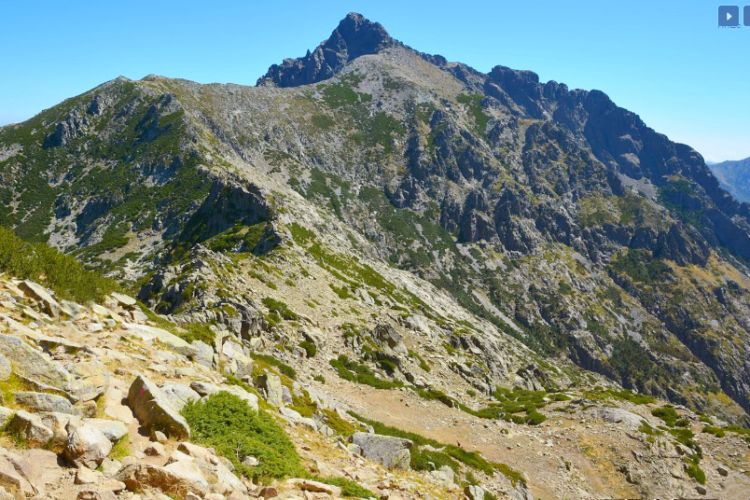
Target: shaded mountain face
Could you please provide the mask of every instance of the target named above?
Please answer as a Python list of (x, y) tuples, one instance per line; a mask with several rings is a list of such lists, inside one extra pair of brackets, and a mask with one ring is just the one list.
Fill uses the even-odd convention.
[(743, 160), (722, 162), (710, 165), (710, 169), (719, 182), (722, 188), (733, 195), (739, 202), (750, 203), (750, 157)]
[[(288, 253), (294, 248), (328, 273), (341, 301), (368, 301), (361, 292), (369, 270), (346, 275), (324, 255), (355, 256), (446, 292), (475, 322), (457, 323), (432, 306), (434, 345), (452, 345), (451, 356), (467, 356), (453, 367), (478, 387), (491, 387), (507, 375), (508, 366), (495, 351), (476, 347), (469, 338), (504, 339), (519, 347), (541, 378), (565, 360), (631, 388), (740, 420), (750, 408), (750, 301), (747, 262), (750, 257), (750, 212), (722, 189), (698, 153), (647, 127), (636, 114), (618, 107), (601, 91), (572, 90), (557, 82), (541, 83), (535, 73), (498, 66), (486, 73), (413, 50), (391, 38), (380, 25), (350, 13), (326, 41), (305, 57), (272, 66), (256, 87), (210, 85), (153, 77), (136, 82), (116, 80), (61, 104), (22, 124), (0, 129), (0, 221), (28, 237), (41, 238), (119, 276), (143, 285), (142, 297), (163, 312), (225, 323), (246, 334), (258, 326), (258, 305), (238, 288), (253, 286), (224, 279), (218, 287), (203, 262), (211, 252), (261, 263), (281, 259), (286, 273), (299, 264)], [(402, 323), (422, 305), (396, 300), (392, 309)]]

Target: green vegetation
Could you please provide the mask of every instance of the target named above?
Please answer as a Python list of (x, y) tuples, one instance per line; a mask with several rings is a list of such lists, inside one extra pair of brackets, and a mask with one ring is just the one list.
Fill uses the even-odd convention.
[(667, 426), (672, 427), (676, 426), (683, 427), (688, 425), (687, 419), (681, 418), (674, 408), (668, 405), (667, 406), (656, 408), (651, 411), (652, 415), (657, 417), (663, 420)]
[(701, 469), (700, 464), (700, 458), (696, 456), (687, 462), (685, 469), (687, 475), (696, 480), (700, 485), (705, 485), (706, 479), (705, 472)]
[(345, 497), (364, 498), (377, 498), (378, 495), (352, 480), (342, 477), (329, 477), (323, 478), (317, 477), (313, 477), (313, 479), (324, 483), (340, 487), (342, 495)]
[(654, 259), (649, 251), (641, 249), (634, 249), (628, 248), (625, 252), (618, 255), (612, 260), (609, 266), (615, 272), (629, 276), (634, 281), (646, 284), (655, 284), (666, 280), (671, 274), (670, 268), (660, 260)]
[(265, 319), (272, 325), (276, 325), (282, 320), (295, 321), (300, 319), (299, 315), (290, 309), (286, 303), (271, 297), (264, 297), (261, 302), (269, 309), (269, 313)]
[(330, 361), (331, 366), (335, 369), (337, 373), (342, 379), (371, 386), (380, 389), (391, 389), (404, 386), (400, 381), (395, 381), (385, 380), (378, 377), (367, 366), (351, 360), (345, 355), (340, 355), (338, 358)]
[(109, 293), (119, 288), (115, 283), (93, 271), (87, 270), (73, 258), (62, 253), (42, 243), (33, 243), (25, 242), (8, 229), (0, 227), (0, 271), (21, 279), (29, 279), (38, 282), (54, 291), (59, 298), (72, 300), (84, 303), (90, 301), (100, 301)]
[(457, 96), (457, 101), (462, 104), (466, 105), (474, 120), (475, 131), (483, 138), (486, 134), (486, 128), (489, 121), (489, 116), (484, 113), (482, 106), (483, 95), (479, 94), (461, 94)]
[(334, 409), (322, 409), (321, 412), (325, 420), (326, 424), (338, 434), (347, 438), (359, 429), (352, 423), (342, 418)]
[(305, 350), (306, 356), (308, 358), (314, 358), (317, 353), (317, 347), (314, 342), (308, 340), (304, 340), (298, 345)]
[(615, 400), (628, 401), (634, 404), (642, 405), (655, 402), (656, 400), (653, 396), (642, 394), (638, 394), (628, 390), (621, 390), (596, 388), (595, 389), (583, 392), (584, 397), (593, 401)]
[(408, 353), (409, 357), (413, 358), (417, 360), (420, 367), (420, 368), (426, 372), (430, 372), (431, 368), (428, 362), (415, 351), (409, 349)]
[[(236, 396), (223, 392), (209, 396), (205, 401), (189, 403), (182, 411), (193, 433), (193, 439), (200, 444), (212, 447), (221, 455), (230, 460), (239, 472), (255, 481), (265, 482), (274, 479), (304, 474), (297, 452), (286, 434), (270, 416), (263, 411), (255, 412), (246, 403)], [(245, 456), (253, 456), (259, 459), (259, 465), (251, 468), (241, 462)]]
[[(438, 463), (455, 467), (455, 461), (460, 462), (471, 468), (491, 475), (496, 471), (505, 475), (514, 485), (520, 482), (525, 484), (525, 481), (520, 473), (514, 470), (507, 465), (488, 461), (476, 452), (471, 452), (454, 445), (445, 444), (418, 434), (388, 426), (380, 422), (368, 419), (355, 413), (351, 413), (356, 419), (373, 427), (374, 432), (378, 434), (402, 438), (410, 440), (416, 445), (412, 450), (412, 467), (417, 470), (425, 470), (424, 467), (429, 467), (429, 462)], [(418, 447), (429, 446), (439, 451), (422, 450)]]
[(251, 356), (256, 362), (254, 368), (261, 372), (272, 367), (276, 368), (281, 374), (293, 380), (296, 379), (296, 371), (292, 367), (280, 360), (270, 355), (256, 353), (252, 353)]

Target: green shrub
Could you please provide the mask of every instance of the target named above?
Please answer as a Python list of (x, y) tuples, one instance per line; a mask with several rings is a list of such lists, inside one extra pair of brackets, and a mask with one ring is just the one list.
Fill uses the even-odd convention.
[(270, 313), (278, 316), (279, 318), (290, 321), (295, 321), (300, 319), (299, 315), (293, 311), (283, 302), (270, 297), (266, 297), (262, 299), (262, 304), (269, 309)]
[(686, 465), (685, 470), (688, 475), (689, 476), (697, 481), (699, 484), (703, 485), (706, 483), (706, 479), (705, 472), (701, 469), (700, 464), (700, 459), (696, 456), (691, 459)]
[[(210, 396), (205, 401), (191, 402), (181, 410), (193, 433), (193, 440), (200, 444), (212, 447), (221, 455), (230, 460), (238, 471), (256, 481), (264, 482), (274, 479), (304, 474), (299, 457), (292, 443), (286, 434), (270, 416), (263, 411), (255, 412), (240, 398), (225, 392), (221, 392)], [(259, 466), (251, 467), (241, 464), (244, 456), (253, 456), (259, 459)]]
[(330, 365), (335, 369), (337, 373), (342, 379), (371, 386), (380, 389), (390, 389), (402, 387), (403, 383), (396, 381), (385, 380), (378, 377), (367, 366), (348, 359), (346, 355), (340, 355), (338, 358), (330, 361)]
[(367, 498), (377, 498), (378, 496), (373, 492), (352, 480), (342, 477), (329, 477), (323, 478), (317, 477), (313, 477), (313, 479), (324, 483), (340, 487), (344, 497)]
[(679, 415), (673, 407), (667, 405), (663, 407), (653, 409), (651, 412), (653, 416), (657, 417), (664, 421), (667, 426), (673, 427), (678, 423)]
[(260, 370), (270, 367), (276, 367), (280, 373), (294, 380), (297, 377), (296, 370), (282, 361), (270, 355), (256, 353), (252, 353), (251, 356), (256, 362), (257, 368)]
[(21, 279), (29, 279), (40, 283), (54, 291), (59, 298), (72, 300), (83, 303), (90, 301), (100, 301), (109, 293), (119, 288), (115, 282), (104, 277), (93, 271), (85, 269), (78, 261), (42, 243), (33, 243), (25, 242), (8, 229), (0, 227), (0, 271)]
[(298, 345), (305, 350), (307, 358), (313, 358), (317, 353), (317, 347), (314, 342), (308, 340), (304, 340)]

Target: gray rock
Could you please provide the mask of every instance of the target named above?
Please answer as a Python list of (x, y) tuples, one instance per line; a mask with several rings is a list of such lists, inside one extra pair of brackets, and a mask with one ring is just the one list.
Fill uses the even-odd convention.
[(32, 392), (17, 392), (15, 395), (15, 401), (19, 404), (35, 412), (51, 412), (64, 413), (72, 415), (78, 415), (79, 411), (65, 398), (55, 394)]
[(39, 416), (19, 409), (13, 416), (8, 425), (7, 430), (11, 433), (21, 437), (32, 447), (41, 447), (48, 443), (53, 437), (53, 431), (43, 423)]
[(15, 413), (12, 409), (0, 406), (0, 429), (4, 428), (10, 421)]
[(206, 397), (219, 392), (227, 392), (236, 396), (245, 401), (254, 411), (258, 411), (259, 405), (257, 396), (244, 390), (240, 387), (233, 385), (218, 385), (198, 381), (191, 383), (190, 387), (203, 397)]
[(108, 437), (98, 428), (90, 424), (85, 423), (81, 425), (69, 424), (68, 429), (68, 439), (64, 451), (64, 456), (78, 465), (83, 465), (92, 469), (97, 467), (108, 455), (112, 449), (112, 443)]
[(28, 297), (39, 302), (42, 308), (42, 310), (52, 317), (56, 317), (59, 315), (60, 305), (53, 297), (50, 291), (44, 287), (30, 280), (23, 280), (18, 286)]
[(114, 420), (97, 418), (88, 418), (83, 419), (83, 423), (94, 427), (101, 431), (108, 439), (114, 443), (123, 438), (128, 432), (127, 426), (122, 422), (118, 420)]
[(53, 431), (53, 437), (51, 443), (55, 445), (63, 445), (67, 442), (68, 436), (68, 424), (81, 425), (81, 418), (77, 416), (65, 413), (51, 412), (38, 413), (41, 419), (43, 424)]
[(16, 337), (8, 335), (0, 335), (0, 351), (13, 365), (14, 373), (20, 377), (27, 380), (44, 389), (52, 389), (64, 392), (68, 392), (71, 379), (71, 375), (52, 361), (41, 352), (33, 348)]
[(6, 381), (10, 376), (12, 372), (12, 368), (10, 362), (6, 356), (0, 353), (0, 381)]
[(475, 485), (468, 485), (464, 490), (466, 497), (470, 500), (484, 500), (485, 495), (485, 491), (481, 486)]
[(297, 411), (287, 407), (279, 407), (279, 411), (286, 419), (295, 424), (299, 424), (304, 425), (314, 430), (318, 430), (317, 424), (314, 420), (310, 418), (304, 417)]
[(631, 430), (637, 430), (643, 421), (643, 418), (636, 414), (620, 408), (608, 407), (604, 407), (602, 408), (596, 408), (592, 410), (592, 415), (608, 422), (617, 424), (621, 424), (625, 427)]
[(181, 438), (186, 438), (190, 436), (189, 426), (185, 420), (171, 404), (167, 396), (156, 385), (143, 375), (139, 375), (130, 386), (127, 399), (129, 406), (140, 423), (147, 431), (152, 432), (159, 430), (172, 437)]
[(193, 494), (201, 498), (205, 496), (208, 489), (204, 479), (196, 481), (192, 480), (186, 472), (175, 467), (171, 469), (143, 463), (135, 463), (124, 466), (114, 478), (123, 482), (129, 491), (141, 491), (153, 488), (163, 491), (179, 491), (185, 494)]
[(124, 308), (133, 308), (136, 304), (136, 300), (129, 296), (118, 292), (114, 292), (110, 295), (117, 304)]
[(195, 354), (193, 359), (196, 363), (200, 364), (209, 368), (213, 368), (214, 352), (212, 347), (205, 343), (199, 340), (194, 340), (191, 344), (195, 350)]
[(364, 457), (379, 463), (388, 468), (410, 469), (410, 449), (413, 443), (409, 440), (400, 438), (369, 433), (357, 432), (352, 437), (352, 443), (359, 447)]
[(266, 372), (262, 377), (261, 382), (266, 394), (266, 399), (268, 403), (278, 407), (283, 405), (283, 386), (279, 376), (270, 372)]
[(31, 497), (35, 495), (39, 492), (30, 479), (26, 477), (20, 464), (20, 457), (8, 450), (0, 449), (0, 486), (19, 493), (20, 498)]
[(199, 400), (201, 396), (187, 385), (178, 383), (167, 383), (162, 386), (162, 390), (173, 407), (179, 412), (188, 402)]

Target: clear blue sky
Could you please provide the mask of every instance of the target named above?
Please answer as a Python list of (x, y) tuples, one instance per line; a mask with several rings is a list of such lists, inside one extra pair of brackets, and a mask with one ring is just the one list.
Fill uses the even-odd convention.
[(120, 75), (136, 79), (151, 73), (199, 81), (251, 84), (273, 63), (301, 55), (324, 39), (348, 11), (357, 11), (383, 24), (393, 36), (422, 51), (440, 54), (486, 71), (496, 64), (536, 71), (544, 81), (551, 79), (579, 88), (604, 90), (620, 105), (636, 112), (651, 126), (678, 141), (692, 145), (709, 160), (737, 159), (750, 156), (750, 28), (717, 29), (717, 5), (728, 0), (636, 0), (618, 1), (508, 0), (446, 2), (398, 0), (356, 1), (281, 1), (101, 0), (0, 0), (0, 124), (21, 121), (64, 99)]

